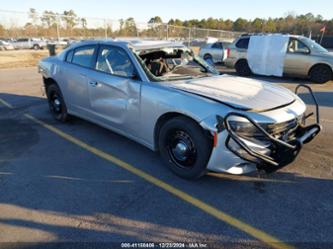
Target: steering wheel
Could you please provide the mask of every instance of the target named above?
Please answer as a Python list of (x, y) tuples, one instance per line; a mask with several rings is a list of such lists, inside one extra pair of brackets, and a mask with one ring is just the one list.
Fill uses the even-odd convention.
[(168, 69), (171, 71), (175, 70), (177, 67), (181, 66), (181, 64), (179, 65), (178, 66), (173, 58), (172, 60), (173, 64), (172, 68), (171, 65), (170, 67), (168, 63), (164, 63), (166, 64)]

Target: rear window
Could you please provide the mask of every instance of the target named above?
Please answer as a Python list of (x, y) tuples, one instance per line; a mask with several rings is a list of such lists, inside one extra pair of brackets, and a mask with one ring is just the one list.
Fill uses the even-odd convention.
[(244, 49), (248, 49), (249, 39), (251, 38), (241, 38), (241, 40), (240, 38), (236, 44), (236, 47), (239, 48)]
[(74, 50), (73, 58), (72, 59), (72, 63), (78, 65), (85, 67), (91, 67), (92, 65), (94, 52), (95, 50), (95, 46), (83, 46), (85, 47), (80, 47)]

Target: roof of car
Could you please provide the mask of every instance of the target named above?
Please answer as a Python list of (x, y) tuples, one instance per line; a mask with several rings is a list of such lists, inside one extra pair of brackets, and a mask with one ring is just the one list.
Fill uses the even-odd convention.
[(137, 50), (141, 50), (158, 48), (175, 47), (184, 47), (184, 45), (178, 42), (167, 41), (161, 40), (137, 40), (135, 41), (131, 41), (129, 42), (132, 47)]
[(285, 33), (244, 33), (246, 34), (242, 34), (239, 38), (246, 38), (252, 36), (258, 36), (273, 35), (285, 35), (291, 37), (300, 37), (300, 35), (297, 35)]
[(71, 47), (75, 47), (84, 45), (101, 44), (113, 45), (124, 46), (129, 46), (135, 49), (136, 50), (144, 50), (160, 48), (175, 47), (184, 47), (184, 45), (178, 42), (169, 41), (161, 40), (139, 40), (141, 39), (133, 40), (112, 39), (107, 39), (103, 40), (86, 40), (74, 43)]

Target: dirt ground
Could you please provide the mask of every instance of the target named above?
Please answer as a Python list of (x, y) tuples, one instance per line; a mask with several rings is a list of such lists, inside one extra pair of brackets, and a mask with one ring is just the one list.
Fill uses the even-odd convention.
[(0, 51), (0, 69), (9, 68), (18, 68), (35, 66), (37, 65), (39, 60), (49, 55), (49, 53), (47, 49), (42, 49), (44, 50), (24, 50), (4, 51)]

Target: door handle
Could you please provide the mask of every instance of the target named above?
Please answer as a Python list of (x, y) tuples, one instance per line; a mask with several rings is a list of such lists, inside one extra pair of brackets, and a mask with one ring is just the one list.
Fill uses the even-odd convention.
[(94, 87), (96, 87), (98, 84), (98, 82), (96, 81), (89, 81), (89, 84)]

